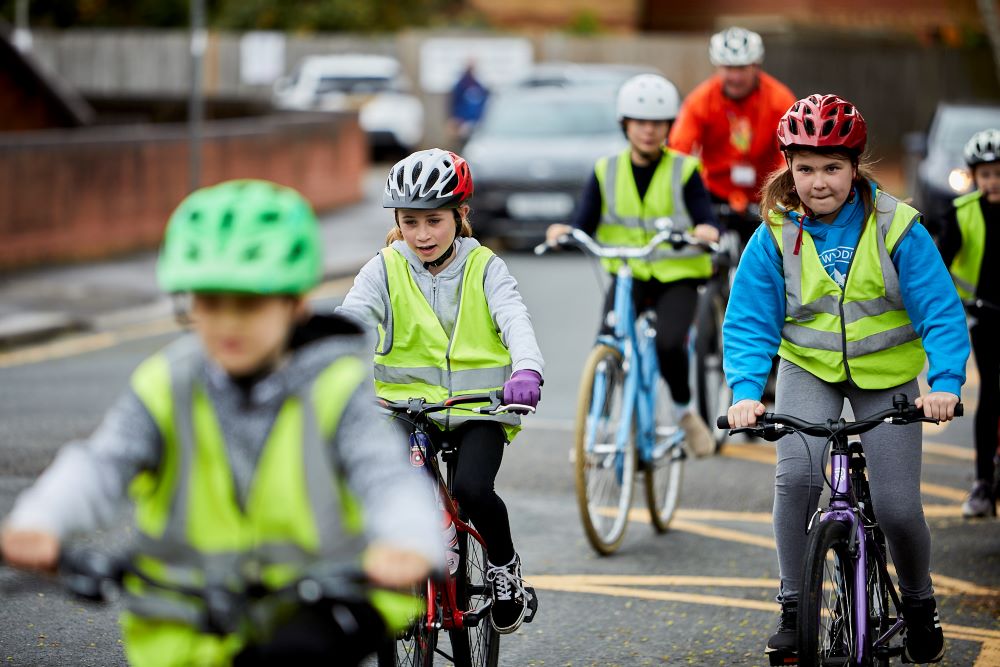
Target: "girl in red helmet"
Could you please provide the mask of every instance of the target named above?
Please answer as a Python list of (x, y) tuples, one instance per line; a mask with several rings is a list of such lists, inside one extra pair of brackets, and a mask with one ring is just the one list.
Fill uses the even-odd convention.
[[(387, 236), (387, 247), (364, 266), (338, 312), (352, 316), (379, 334), (375, 357), (376, 395), (391, 401), (420, 397), (435, 403), (457, 393), (476, 393), (502, 388), (504, 402), (535, 406), (539, 402), (543, 363), (528, 313), (504, 261), (473, 239), (468, 217), (473, 183), (468, 163), (455, 153), (435, 148), (412, 154), (391, 168), (383, 195), (383, 207), (394, 209), (395, 224)], [(493, 488), (505, 447), (519, 429), (518, 415), (474, 416), (467, 412), (449, 411), (432, 415), (451, 442), (459, 445), (454, 480), (454, 495), (486, 542), (493, 596), (491, 621), (500, 633), (514, 632), (523, 620), (528, 600), (521, 576), (520, 559), (514, 549), (506, 506)]]
[[(813, 95), (795, 102), (781, 119), (776, 133), (787, 167), (772, 174), (762, 193), (762, 210), (768, 213), (741, 258), (724, 324), (724, 368), (735, 399), (727, 414), (732, 427), (753, 425), (766, 409), (760, 400), (773, 355), (780, 356), (775, 411), (816, 423), (840, 416), (845, 397), (861, 417), (891, 407), (893, 394), (920, 395), (917, 377), (928, 358), (930, 393), (915, 399), (928, 417), (949, 421), (960, 396), (969, 349), (964, 314), (946, 268), (916, 210), (880, 190), (863, 160), (868, 129), (856, 106), (834, 95)], [(907, 626), (906, 657), (912, 662), (936, 662), (943, 656), (943, 639), (930, 577), (930, 538), (920, 499), (921, 427), (917, 424), (906, 427), (879, 427), (862, 436), (872, 496), (897, 569)], [(781, 622), (767, 645), (767, 653), (790, 654), (796, 651), (797, 604), (806, 539), (804, 527), (821, 494), (823, 438), (807, 438), (811, 459), (797, 436), (778, 440), (773, 518), (780, 572)]]

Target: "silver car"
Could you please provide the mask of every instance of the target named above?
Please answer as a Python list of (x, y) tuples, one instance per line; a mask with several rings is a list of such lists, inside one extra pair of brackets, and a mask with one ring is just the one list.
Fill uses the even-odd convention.
[(615, 104), (616, 87), (603, 86), (510, 88), (491, 96), (483, 118), (462, 152), (471, 165), (475, 185), (472, 224), (479, 236), (504, 240), (508, 246), (523, 248), (543, 240), (546, 227), (554, 222), (568, 222), (580, 193), (598, 158), (621, 151), (627, 143), (616, 117)]

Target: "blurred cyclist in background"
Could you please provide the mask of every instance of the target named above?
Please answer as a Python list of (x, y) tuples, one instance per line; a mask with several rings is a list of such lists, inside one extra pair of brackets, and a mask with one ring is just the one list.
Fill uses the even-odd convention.
[(717, 73), (695, 88), (686, 98), (669, 135), (669, 147), (681, 152), (699, 156), (703, 164), (704, 180), (720, 218), (727, 228), (737, 231), (745, 245), (759, 223), (760, 189), (772, 172), (785, 165), (773, 135), (780, 117), (797, 100), (787, 87), (761, 70), (765, 50), (759, 34), (737, 27), (732, 27), (711, 37), (709, 55)]

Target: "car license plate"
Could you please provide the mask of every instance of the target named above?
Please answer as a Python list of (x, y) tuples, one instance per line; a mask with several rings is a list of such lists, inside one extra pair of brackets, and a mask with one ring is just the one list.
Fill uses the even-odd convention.
[(517, 193), (509, 196), (507, 202), (508, 211), (513, 218), (532, 219), (542, 218), (547, 219), (566, 220), (572, 212), (574, 203), (573, 199), (568, 193)]

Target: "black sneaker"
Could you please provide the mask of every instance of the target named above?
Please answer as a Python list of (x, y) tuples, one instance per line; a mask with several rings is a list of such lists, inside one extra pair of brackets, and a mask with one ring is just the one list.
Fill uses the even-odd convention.
[(906, 623), (903, 659), (903, 663), (935, 663), (940, 661), (944, 654), (944, 638), (934, 598), (920, 599), (903, 596), (902, 601), (902, 615)]
[(512, 633), (520, 627), (525, 615), (527, 604), (527, 598), (521, 573), (521, 563), (519, 557), (516, 553), (511, 562), (503, 566), (498, 566), (488, 563), (487, 580), (492, 586), (492, 595), (493, 603), (491, 613), (491, 621), (494, 628), (501, 634), (507, 634)]
[(798, 615), (797, 600), (791, 600), (782, 602), (781, 616), (775, 633), (769, 638), (764, 654), (780, 653), (793, 654), (797, 652), (797, 621)]

